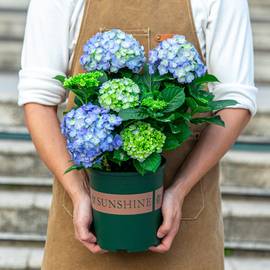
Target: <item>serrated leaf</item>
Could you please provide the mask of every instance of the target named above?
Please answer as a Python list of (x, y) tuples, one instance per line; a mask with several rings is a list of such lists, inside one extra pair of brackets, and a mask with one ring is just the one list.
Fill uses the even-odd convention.
[(184, 133), (183, 131), (177, 134), (175, 134), (175, 136), (180, 146), (184, 141), (185, 141), (187, 140), (189, 136), (192, 132), (188, 129), (188, 131), (187, 129)]
[(171, 73), (168, 73), (163, 75), (159, 75), (159, 74), (158, 72), (154, 79), (154, 81), (158, 82), (166, 80), (175, 80), (175, 79)]
[(125, 151), (121, 148), (120, 147), (117, 151), (115, 148), (114, 153), (114, 154), (113, 158), (116, 159), (120, 160), (121, 161), (126, 161), (130, 159), (130, 158)]
[(84, 168), (83, 165), (73, 165), (73, 166), (69, 168), (65, 171), (63, 175), (65, 175), (65, 174), (74, 170), (80, 170)]
[(167, 87), (174, 86), (174, 83), (172, 82), (166, 82), (165, 80), (164, 84), (166, 88)]
[(157, 71), (153, 74), (150, 75), (149, 72), (149, 66), (147, 62), (144, 67), (144, 72), (141, 76), (140, 82), (145, 84), (147, 86), (148, 90), (148, 92), (152, 92), (159, 89), (161, 82), (155, 81), (154, 80), (154, 79), (156, 75)]
[(67, 77), (60, 75), (58, 75), (52, 78), (55, 79), (59, 81), (63, 84), (64, 84), (64, 82), (66, 78)]
[(154, 117), (162, 117), (165, 115), (163, 113), (157, 112), (152, 111), (149, 107), (147, 110), (147, 113), (148, 111), (149, 115), (152, 115)]
[(115, 163), (119, 165), (120, 166), (121, 166), (122, 161), (114, 158), (110, 155), (107, 155), (107, 159), (110, 160), (110, 161)]
[(135, 119), (139, 120), (144, 119), (149, 117), (149, 115), (146, 110), (145, 108), (129, 108), (127, 109), (121, 110), (118, 115), (120, 117), (125, 121), (133, 119)]
[(209, 107), (199, 106), (193, 98), (186, 98), (186, 101), (191, 110), (192, 115), (194, 115), (196, 113), (204, 113), (212, 111), (213, 110)]
[(179, 144), (178, 140), (174, 137), (175, 136), (169, 133), (164, 133), (166, 137), (165, 144), (164, 142), (163, 150), (170, 150), (174, 149), (179, 146), (181, 145)]
[(194, 81), (196, 84), (201, 84), (211, 82), (221, 82), (213, 75), (209, 74), (205, 74), (205, 76), (196, 78)]
[(140, 84), (142, 84), (141, 76), (138, 74), (133, 74), (132, 78), (133, 82), (134, 82), (139, 85)]
[(164, 89), (161, 93), (161, 95), (166, 102), (170, 102), (169, 103), (163, 110), (164, 113), (173, 111), (180, 107), (185, 101), (185, 97), (184, 88), (182, 88), (175, 86), (171, 86), (169, 87)]
[(154, 97), (153, 93), (145, 93), (141, 95), (139, 99), (141, 102), (143, 99), (150, 98), (148, 97), (154, 98)]
[(82, 101), (76, 96), (75, 95), (74, 102), (78, 107), (79, 107), (83, 105)]
[(173, 134), (177, 134), (177, 133), (181, 132), (181, 125), (178, 123), (169, 123), (169, 125)]
[(140, 162), (141, 167), (146, 170), (149, 171), (151, 171), (155, 173), (159, 166), (160, 166), (161, 162), (161, 155), (155, 152), (154, 151), (147, 159), (142, 162)]
[(182, 113), (176, 112), (172, 114), (169, 116), (170, 121), (171, 120), (172, 121), (176, 120), (180, 118), (184, 119), (184, 120), (189, 122), (191, 118), (192, 115), (189, 113)]
[(148, 171), (141, 167), (140, 162), (138, 160), (134, 159), (133, 160), (133, 164), (136, 170), (143, 176), (148, 172)]
[(200, 90), (197, 92), (197, 96), (200, 98), (202, 98), (209, 101), (213, 100), (214, 96), (212, 93), (206, 91)]
[(225, 127), (225, 124), (219, 115), (215, 115), (217, 116), (209, 117), (197, 118), (191, 119), (191, 123), (197, 125), (199, 125), (203, 123), (212, 124), (220, 125), (221, 126)]
[(128, 78), (132, 78), (133, 74), (133, 72), (128, 68), (123, 68), (119, 69), (119, 71), (122, 75), (123, 77)]
[(131, 124), (137, 121), (138, 120), (128, 120), (130, 121), (123, 122), (123, 127), (125, 128)]
[(212, 110), (219, 110), (225, 108), (229, 106), (234, 106), (240, 103), (236, 102), (238, 101), (232, 100), (220, 100), (216, 101), (210, 101), (208, 104), (208, 105), (211, 109)]

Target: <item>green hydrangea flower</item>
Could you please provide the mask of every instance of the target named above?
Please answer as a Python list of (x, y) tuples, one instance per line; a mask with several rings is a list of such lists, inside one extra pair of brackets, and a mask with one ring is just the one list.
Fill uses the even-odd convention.
[(95, 73), (87, 73), (79, 74), (76, 76), (70, 77), (69, 79), (65, 79), (63, 87), (66, 88), (73, 88), (75, 87), (81, 89), (86, 89), (94, 87), (99, 85), (99, 81), (96, 79), (101, 76), (102, 76), (102, 73), (98, 72), (93, 72)]
[(134, 124), (129, 126), (120, 133), (123, 139), (123, 143), (122, 145), (123, 149), (131, 158), (136, 159), (141, 162), (143, 161), (154, 152), (161, 153), (166, 137), (162, 132), (153, 128), (149, 123), (139, 121)]
[(156, 112), (156, 111), (164, 109), (169, 103), (162, 100), (155, 100), (151, 97), (149, 97), (147, 98), (142, 100), (142, 101), (141, 105), (145, 106), (151, 109)]
[(100, 95), (99, 98), (99, 102), (101, 106), (107, 109), (111, 109), (118, 112), (122, 109), (133, 107), (139, 105), (139, 96), (140, 90), (138, 85), (134, 83), (131, 79), (125, 78), (121, 79), (114, 79), (110, 81), (104, 82), (99, 91)]

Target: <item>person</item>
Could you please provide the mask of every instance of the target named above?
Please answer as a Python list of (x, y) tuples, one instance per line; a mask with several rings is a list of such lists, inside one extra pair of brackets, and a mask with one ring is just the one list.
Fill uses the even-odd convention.
[[(231, 147), (256, 111), (256, 101), (257, 89), (254, 85), (253, 52), (252, 38), (247, 1), (219, 0), (161, 0), (157, 6), (154, 2), (135, 1), (77, 0), (32, 0), (29, 7), (22, 56), (22, 68), (19, 74), (19, 105), (25, 107), (25, 121), (39, 155), (58, 180), (54, 181), (54, 196), (49, 219), (48, 235), (42, 269), (106, 269), (110, 267), (114, 269), (201, 269), (213, 270), (223, 269), (223, 239), (221, 235), (222, 227), (219, 189), (211, 182), (213, 169), (218, 172), (217, 163)], [(217, 100), (224, 99), (235, 99), (240, 103), (234, 108), (227, 108), (216, 112), (225, 122), (226, 128), (214, 125), (210, 125), (200, 134), (200, 138), (190, 146), (189, 154), (185, 157), (173, 181), (165, 190), (162, 207), (163, 222), (157, 233), (162, 242), (158, 247), (150, 247), (150, 251), (126, 255), (121, 252), (114, 254), (108, 253), (96, 244), (96, 237), (89, 229), (92, 222), (90, 193), (87, 175), (83, 171), (73, 171), (63, 176), (63, 172), (70, 167), (70, 156), (66, 147), (66, 141), (60, 131), (60, 123), (57, 116), (57, 106), (66, 100), (68, 94), (57, 81), (52, 79), (55, 75), (73, 76), (73, 66), (76, 56), (75, 46), (82, 35), (87, 36), (81, 25), (89, 30), (91, 23), (99, 28), (98, 22), (110, 22), (115, 25), (119, 22), (124, 27), (129, 27), (130, 22), (138, 24), (129, 14), (137, 15), (141, 7), (140, 17), (150, 24), (150, 19), (143, 17), (144, 13), (153, 20), (153, 28), (157, 25), (161, 31), (171, 28), (176, 33), (178, 25), (188, 22), (187, 34), (195, 24), (195, 33), (194, 41), (199, 40), (199, 47), (208, 67), (208, 72), (215, 75), (222, 83), (209, 84), (209, 90), (215, 94)], [(185, 204), (197, 204), (189, 199), (196, 187), (206, 194), (193, 218), (184, 216)], [(211, 186), (215, 186), (215, 193), (208, 197), (207, 190), (211, 190)], [(103, 254), (90, 256), (85, 250), (89, 250), (94, 254)], [(64, 200), (70, 200), (70, 207)], [(85, 1), (89, 8), (85, 11)], [(57, 193), (61, 186), (63, 191)], [(169, 20), (171, 25), (165, 26)], [(192, 219), (199, 225), (195, 226)], [(77, 241), (73, 242), (74, 234)], [(89, 33), (97, 31), (92, 29)], [(217, 251), (214, 245), (215, 240)]]

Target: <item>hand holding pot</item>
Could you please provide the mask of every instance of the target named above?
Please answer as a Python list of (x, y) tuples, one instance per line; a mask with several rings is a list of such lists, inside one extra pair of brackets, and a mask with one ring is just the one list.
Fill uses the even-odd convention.
[(179, 229), (182, 213), (181, 209), (183, 204), (184, 198), (180, 198), (179, 194), (175, 188), (171, 187), (165, 191), (163, 199), (162, 208), (163, 222), (158, 231), (156, 235), (160, 238), (163, 238), (161, 244), (156, 247), (154, 246), (148, 248), (152, 251), (162, 253), (169, 250), (173, 241), (173, 240)]
[(106, 252), (108, 251), (102, 250), (98, 244), (96, 244), (96, 239), (95, 235), (91, 232), (89, 230), (91, 224), (93, 220), (92, 218), (91, 199), (89, 193), (86, 193), (82, 195), (74, 202), (73, 220), (75, 232), (75, 238), (79, 241), (93, 253), (96, 254), (101, 254)]

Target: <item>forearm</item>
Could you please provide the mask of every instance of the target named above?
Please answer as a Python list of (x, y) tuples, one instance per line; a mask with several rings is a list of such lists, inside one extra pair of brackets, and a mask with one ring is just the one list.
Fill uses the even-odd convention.
[(60, 123), (57, 114), (57, 107), (47, 106), (34, 103), (29, 103), (25, 105), (25, 114), (26, 124), (36, 148), (40, 156), (46, 165), (59, 180), (74, 202), (86, 190), (85, 183), (86, 174), (82, 171), (73, 171), (63, 175), (66, 169), (67, 169), (74, 164), (72, 162), (68, 162), (71, 158), (66, 146), (66, 138), (61, 134)]
[(250, 114), (248, 110), (242, 109), (223, 109), (216, 114), (220, 115), (224, 122), (225, 122), (226, 128), (215, 125), (209, 125), (202, 135), (180, 170), (176, 177), (172, 187), (175, 187), (175, 190), (181, 194), (179, 195), (183, 198), (187, 195), (193, 186), (216, 164), (232, 146), (247, 124), (250, 119)]

